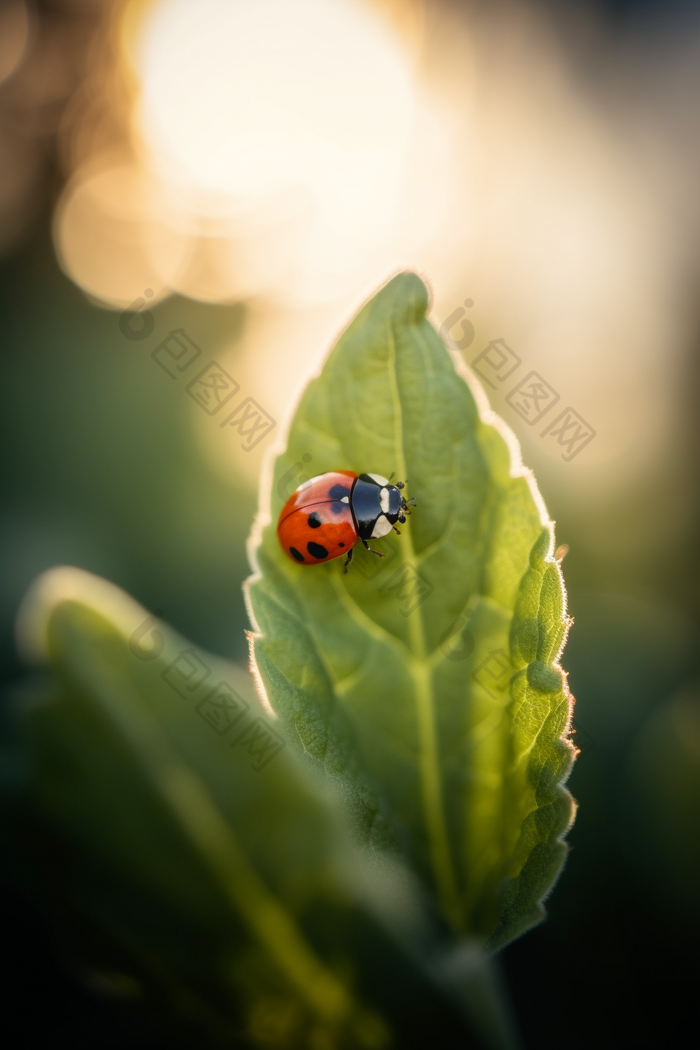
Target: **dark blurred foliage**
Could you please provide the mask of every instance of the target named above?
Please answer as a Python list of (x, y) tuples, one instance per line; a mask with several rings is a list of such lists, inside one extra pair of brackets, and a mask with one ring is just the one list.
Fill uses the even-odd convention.
[[(617, 572), (613, 547), (625, 541), (606, 521), (606, 507), (593, 508), (584, 527), (540, 478), (561, 541), (572, 546), (564, 567), (576, 624), (565, 652), (571, 687), (585, 713), (576, 718), (582, 752), (568, 784), (580, 805), (566, 869), (548, 905), (548, 921), (504, 951), (502, 962), (526, 1047), (612, 1048), (683, 1043), (696, 1024), (693, 1004), (698, 978), (698, 796), (700, 760), (696, 692), (698, 625), (694, 599), (699, 582), (696, 527), (656, 565), (637, 561), (633, 583), (628, 560)], [(128, 343), (118, 331), (117, 314), (94, 307), (59, 270), (49, 238), (50, 210), (62, 179), (53, 137), (60, 118), (60, 100), (42, 107), (47, 121), (40, 143), (32, 223), (0, 265), (0, 301), (3, 383), (2, 440), (6, 460), (2, 544), (1, 654), (4, 682), (14, 682), (21, 672), (13, 651), (12, 624), (19, 600), (34, 577), (48, 566), (69, 562), (105, 576), (162, 615), (196, 643), (237, 661), (245, 660), (245, 614), (239, 586), (247, 573), (244, 545), (257, 499), (246, 479), (222, 480), (193, 448), (182, 389), (174, 390), (139, 343)], [(17, 886), (4, 881), (1, 905), (5, 952), (2, 1031), (11, 1047), (36, 1047), (44, 1042), (139, 1047), (185, 1047), (176, 1032), (163, 1033), (152, 1019), (119, 1002), (110, 989), (90, 987), (90, 979)], [(213, 355), (223, 337), (231, 344), (241, 327), (245, 307), (213, 307), (175, 298), (155, 310), (163, 326), (185, 325)], [(598, 5), (617, 39), (660, 3), (602, 0)], [(679, 406), (694, 447), (700, 436), (693, 400), (698, 375), (688, 372), (688, 403)], [(38, 6), (53, 18), (81, 22), (96, 16), (44, 2)], [(592, 520), (598, 527), (605, 583), (594, 544), (576, 539)], [(81, 54), (77, 30), (71, 54)], [(79, 78), (80, 62), (68, 64)]]
[[(139, 342), (128, 342), (118, 329), (119, 314), (94, 308), (58, 270), (44, 229), (19, 252), (0, 264), (5, 386), (11, 394), (3, 421), (8, 458), (7, 484), (13, 495), (4, 518), (3, 662), (13, 663), (12, 622), (20, 597), (35, 574), (57, 563), (74, 563), (113, 580), (195, 640), (239, 661), (245, 657), (240, 584), (247, 573), (244, 545), (257, 496), (240, 478), (228, 485), (204, 464), (191, 442), (188, 415), (190, 404), (181, 382), (177, 387)], [(178, 326), (196, 335), (205, 352), (215, 353), (222, 338), (235, 339), (243, 313), (243, 307), (213, 307), (175, 298), (153, 312), (164, 332)]]
[[(256, 494), (234, 478), (230, 486), (204, 465), (189, 439), (184, 388), (170, 389), (170, 380), (138, 343), (129, 343), (118, 330), (118, 314), (94, 308), (59, 271), (44, 225), (17, 252), (0, 263), (0, 313), (3, 329), (3, 368), (7, 401), (2, 423), (6, 460), (3, 524), (2, 663), (4, 682), (16, 681), (21, 672), (14, 649), (13, 623), (19, 601), (36, 574), (55, 564), (75, 564), (111, 579), (174, 624), (189, 638), (236, 660), (246, 660), (245, 617), (240, 587), (248, 572), (244, 543), (256, 505)], [(78, 961), (19, 897), (16, 886), (6, 884), (3, 895), (3, 927), (12, 964), (6, 971), (3, 1030), (12, 1032), (12, 1045), (34, 1047), (47, 1038), (84, 1039), (107, 1046), (154, 1045), (154, 1031), (115, 1006), (109, 989), (89, 993)], [(162, 310), (175, 310), (172, 323), (156, 309), (158, 322), (196, 332), (204, 348), (216, 352), (215, 332), (233, 336), (240, 324), (241, 308), (202, 307), (191, 301), (171, 302)], [(38, 996), (43, 1002), (40, 1012), (33, 1008)]]

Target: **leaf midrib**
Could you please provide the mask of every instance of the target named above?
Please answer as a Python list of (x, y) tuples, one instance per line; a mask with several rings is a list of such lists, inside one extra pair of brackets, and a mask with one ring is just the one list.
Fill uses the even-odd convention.
[[(434, 715), (435, 701), (433, 686), (432, 669), (427, 664), (427, 648), (422, 609), (420, 604), (408, 617), (409, 634), (411, 641), (411, 668), (415, 686), (416, 712), (420, 750), (419, 768), (424, 817), (428, 834), (431, 861), (440, 901), (445, 914), (457, 929), (461, 924), (461, 912), (455, 872), (450, 847), (444, 808)], [(394, 412), (394, 441), (397, 459), (397, 468), (401, 477), (406, 478), (406, 462), (403, 431), (403, 414), (399, 393), (394, 329), (390, 319), (387, 329), (389, 355), (388, 362), (388, 373)], [(410, 565), (416, 558), (410, 529), (404, 531), (404, 542), (400, 546), (400, 556), (404, 565)], [(414, 335), (419, 339), (418, 330)]]

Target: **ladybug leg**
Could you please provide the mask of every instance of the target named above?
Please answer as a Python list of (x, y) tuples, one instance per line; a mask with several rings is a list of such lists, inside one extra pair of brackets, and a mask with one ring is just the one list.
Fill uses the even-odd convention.
[(344, 564), (344, 573), (348, 573), (348, 567), (353, 557), (354, 551), (354, 547), (349, 550), (346, 560)]
[(370, 548), (366, 540), (362, 539), (362, 542), (366, 550), (370, 552), (375, 554), (380, 557), (385, 557), (385, 553)]
[(401, 533), (399, 529), (398, 529), (395, 524), (394, 526), (392, 526), (395, 532), (399, 535), (401, 535)]

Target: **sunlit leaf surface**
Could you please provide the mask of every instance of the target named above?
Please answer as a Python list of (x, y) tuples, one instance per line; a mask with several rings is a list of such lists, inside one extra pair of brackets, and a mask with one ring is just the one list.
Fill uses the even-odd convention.
[[(498, 948), (542, 917), (541, 902), (560, 870), (566, 850), (561, 838), (573, 818), (573, 801), (562, 785), (571, 765), (574, 749), (567, 741), (572, 704), (558, 660), (568, 626), (561, 572), (553, 557), (553, 531), (531, 475), (521, 466), (514, 441), (484, 403), (480, 416), (472, 389), (426, 318), (428, 291), (416, 275), (400, 274), (371, 299), (340, 338), (319, 376), (306, 387), (291, 424), (285, 449), (273, 463), (271, 491), (263, 493), (261, 518), (250, 546), (256, 571), (247, 591), (255, 628), (251, 647), (267, 699), (309, 760), (343, 786), (361, 838), (371, 847), (396, 851), (417, 871), (455, 932)], [(419, 504), (401, 532), (371, 544), (387, 553), (383, 562), (358, 546), (347, 576), (340, 559), (314, 566), (298, 566), (281, 552), (275, 526), (282, 504), (303, 478), (338, 468), (410, 479), (406, 490)]]

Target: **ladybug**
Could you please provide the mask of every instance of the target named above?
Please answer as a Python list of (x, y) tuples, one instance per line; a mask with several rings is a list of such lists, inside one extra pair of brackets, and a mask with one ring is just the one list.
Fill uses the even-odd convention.
[(400, 534), (396, 522), (404, 523), (410, 506), (415, 506), (415, 499), (406, 500), (403, 495), (404, 481), (393, 484), (379, 474), (364, 473), (359, 475), (351, 471), (338, 470), (314, 477), (297, 488), (282, 508), (276, 531), (282, 548), (292, 560), (305, 565), (315, 565), (347, 554), (344, 569), (345, 573), (353, 556), (353, 549), (359, 538), (368, 551), (382, 557), (386, 556), (381, 552), (371, 549), (367, 541), (385, 536), (393, 529)]

